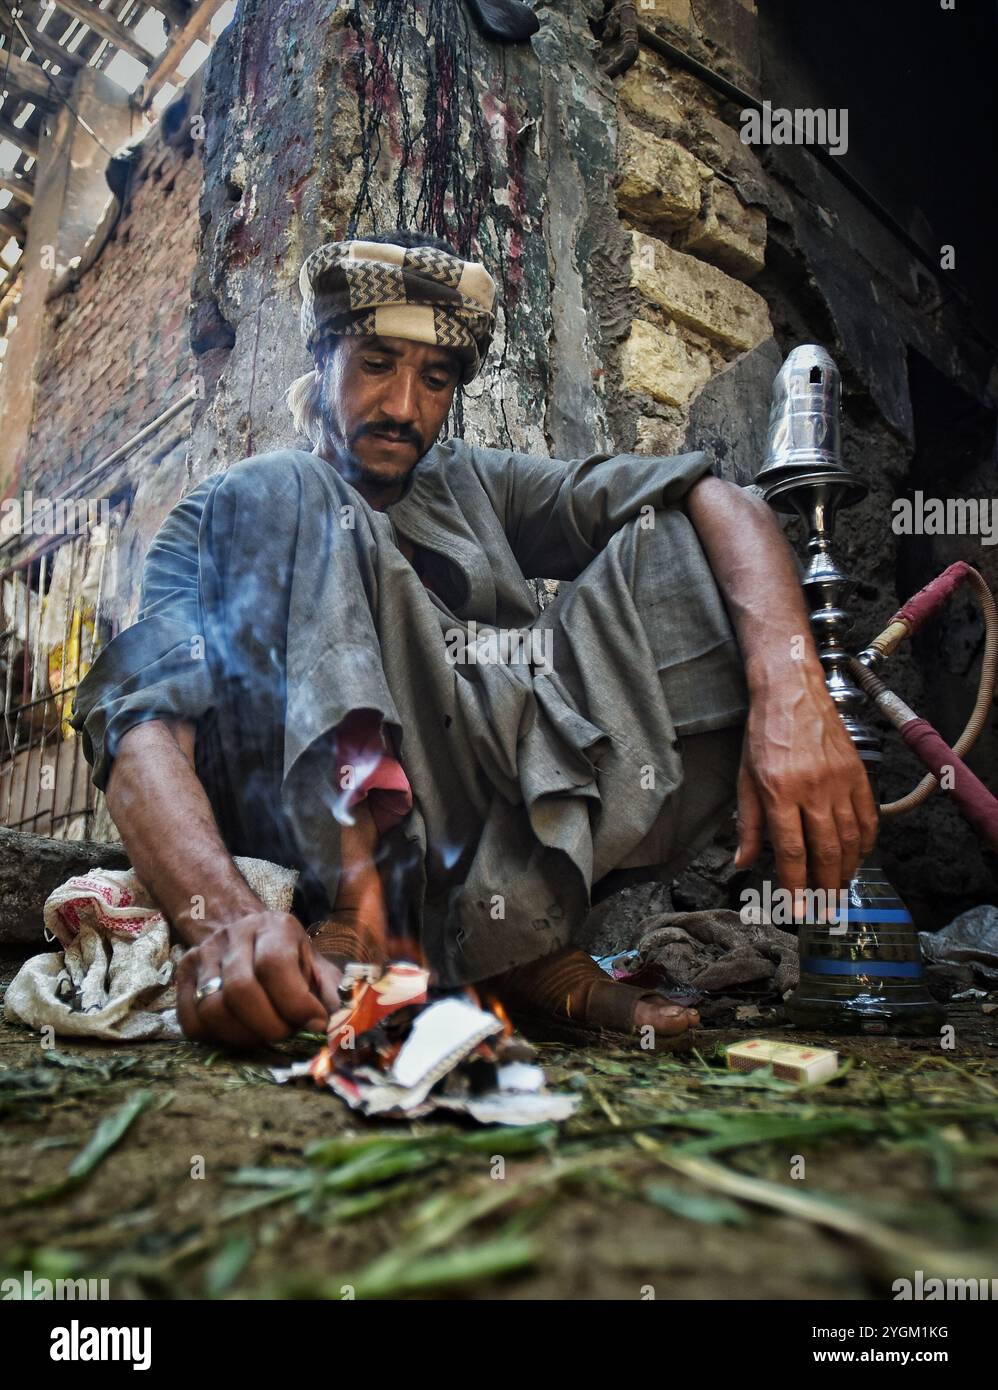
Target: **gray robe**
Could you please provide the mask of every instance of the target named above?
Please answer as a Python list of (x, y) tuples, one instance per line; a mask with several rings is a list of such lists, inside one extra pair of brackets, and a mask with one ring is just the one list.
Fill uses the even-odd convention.
[[(414, 811), (383, 838), (393, 922), (417, 935), (444, 985), (477, 980), (565, 945), (586, 914), (592, 885), (636, 851), (674, 801), (683, 776), (682, 737), (742, 725), (748, 708), (743, 668), (728, 616), (681, 498), (712, 466), (703, 452), (671, 457), (602, 454), (565, 462), (446, 440), (419, 460), (399, 501), (379, 513), (322, 457), (292, 449), (248, 458), (202, 482), (173, 508), (146, 554), (138, 621), (104, 648), (77, 690), (73, 715), (96, 786), (104, 790), (120, 736), (143, 719), (177, 715), (197, 722), (196, 765), (229, 850), (293, 865), (302, 871), (295, 911), (309, 924), (335, 902), (339, 872), (338, 787), (331, 758), (332, 730), (354, 709), (378, 710), (414, 791)], [(471, 624), (538, 634), (510, 660), (454, 661)], [(395, 543), (399, 533), (429, 553), (430, 593)], [(525, 575), (569, 581), (541, 614)], [(521, 658), (551, 654), (549, 666)]]

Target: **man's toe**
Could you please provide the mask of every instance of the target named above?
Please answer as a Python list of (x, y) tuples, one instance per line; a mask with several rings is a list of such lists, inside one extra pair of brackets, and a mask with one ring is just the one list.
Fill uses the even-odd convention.
[(638, 1004), (635, 1017), (635, 1023), (637, 1027), (650, 1026), (667, 1036), (677, 1036), (698, 1025), (700, 1020), (696, 1010), (673, 1004), (661, 999), (651, 997), (641, 1000)]

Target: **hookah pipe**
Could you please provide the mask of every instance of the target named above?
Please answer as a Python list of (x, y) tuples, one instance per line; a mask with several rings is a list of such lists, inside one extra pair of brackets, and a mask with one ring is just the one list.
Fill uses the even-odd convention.
[[(952, 772), (954, 799), (991, 845), (998, 839), (998, 805), (960, 759), (982, 728), (995, 681), (998, 635), (994, 604), (982, 578), (968, 566), (953, 566), (896, 613), (885, 631), (856, 658), (846, 644), (852, 621), (844, 604), (853, 585), (831, 550), (837, 509), (858, 502), (868, 490), (842, 463), (840, 445), (840, 377), (832, 357), (818, 345), (802, 345), (791, 352), (775, 378), (766, 459), (755, 483), (776, 511), (797, 514), (807, 529), (807, 554), (802, 582), (828, 690), (870, 778), (875, 801), (882, 751), (880, 735), (864, 716), (867, 692), (934, 773), (908, 796), (880, 810), (891, 816), (915, 807), (934, 790), (937, 774), (947, 787)], [(859, 868), (848, 886), (848, 910), (838, 924), (799, 922), (800, 984), (787, 1001), (788, 1016), (800, 1027), (834, 1032), (937, 1034), (946, 1014), (928, 992), (917, 934), (909, 912), (873, 852)], [(883, 686), (873, 669), (967, 578), (978, 591), (988, 631), (981, 685), (972, 720), (952, 751), (933, 729)]]
[[(941, 786), (949, 791), (955, 804), (983, 840), (998, 853), (998, 801), (961, 759), (976, 742), (986, 722), (998, 675), (998, 609), (985, 581), (978, 571), (962, 561), (956, 562), (917, 593), (892, 617), (887, 627), (858, 656), (849, 660), (850, 670), (865, 692), (930, 771), (914, 790), (901, 799), (879, 806), (883, 817), (902, 815), (925, 802)], [(969, 722), (952, 749), (930, 724), (915, 713), (880, 680), (873, 668), (894, 652), (899, 645), (947, 602), (964, 581), (970, 581), (980, 602), (986, 630), (985, 648), (977, 698)]]

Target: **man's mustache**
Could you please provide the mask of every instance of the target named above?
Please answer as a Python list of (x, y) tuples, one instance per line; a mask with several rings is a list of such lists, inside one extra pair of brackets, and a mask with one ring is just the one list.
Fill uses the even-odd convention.
[(354, 444), (367, 435), (376, 436), (382, 435), (395, 441), (410, 443), (419, 450), (422, 443), (421, 439), (415, 431), (407, 427), (393, 427), (387, 424), (367, 424), (358, 429), (353, 438)]

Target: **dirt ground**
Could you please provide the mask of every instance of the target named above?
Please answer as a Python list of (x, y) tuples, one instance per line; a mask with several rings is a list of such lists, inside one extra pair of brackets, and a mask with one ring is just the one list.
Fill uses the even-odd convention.
[[(683, 1058), (628, 1049), (540, 1048), (552, 1087), (577, 1090), (583, 1102), (567, 1124), (519, 1130), (428, 1120), (407, 1124), (365, 1122), (309, 1082), (277, 1086), (267, 1068), (316, 1049), (306, 1038), (251, 1057), (235, 1057), (195, 1044), (80, 1045), (65, 1040), (46, 1051), (28, 1030), (0, 1023), (0, 1276), (108, 1278), (112, 1298), (421, 1297), (532, 1299), (890, 1299), (892, 1280), (921, 1270), (939, 1277), (998, 1277), (998, 1017), (978, 1001), (950, 1007), (956, 1047), (944, 1050), (938, 1040), (837, 1039), (843, 1066), (830, 1082), (805, 1090), (763, 1074), (728, 1074), (718, 1046), (753, 1034), (809, 1042), (766, 1013), (735, 1029), (698, 1030), (695, 1053)], [(73, 1177), (68, 1170), (105, 1120), (133, 1116), (117, 1143)], [(7, 960), (0, 976), (5, 985), (18, 963)]]

